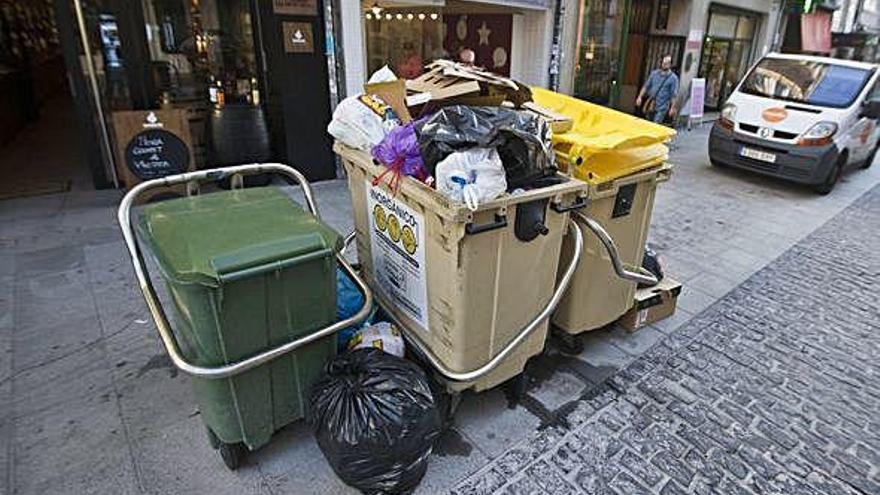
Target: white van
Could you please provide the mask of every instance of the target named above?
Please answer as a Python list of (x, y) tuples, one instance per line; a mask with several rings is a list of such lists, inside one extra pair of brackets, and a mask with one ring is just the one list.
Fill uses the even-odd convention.
[(764, 57), (752, 68), (728, 99), (712, 129), (709, 144), (709, 156), (713, 165), (737, 167), (810, 185), (819, 193), (826, 194), (831, 191), (847, 165), (870, 166), (880, 146), (880, 69), (877, 65), (831, 58), (773, 53)]

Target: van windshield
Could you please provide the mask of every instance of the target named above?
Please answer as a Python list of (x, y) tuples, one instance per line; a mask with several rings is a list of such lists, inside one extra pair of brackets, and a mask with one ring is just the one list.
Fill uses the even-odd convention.
[(850, 106), (858, 96), (871, 76), (871, 71), (864, 69), (816, 61), (770, 58), (764, 58), (752, 70), (744, 80), (739, 90), (744, 93), (771, 98), (828, 107), (844, 108)]

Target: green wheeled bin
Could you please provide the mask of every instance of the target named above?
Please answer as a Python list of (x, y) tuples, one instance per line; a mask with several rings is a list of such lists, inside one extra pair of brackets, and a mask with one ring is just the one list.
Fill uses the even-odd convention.
[[(210, 440), (231, 470), (237, 468), (247, 451), (263, 446), (278, 429), (305, 416), (311, 384), (320, 376), (327, 361), (334, 357), (336, 346), (335, 330), (349, 325), (354, 318), (336, 324), (336, 269), (341, 264), (358, 282), (358, 278), (338, 255), (343, 243), (341, 237), (276, 187), (237, 189), (170, 200), (144, 206), (137, 216), (136, 237), (131, 235), (130, 202), (141, 190), (134, 188), (120, 206), (120, 221), (127, 241), (134, 243), (133, 260), (146, 298), (168, 352), (180, 369), (193, 375), (192, 382), (195, 397)], [(174, 324), (170, 330), (144, 268), (138, 238), (156, 261), (174, 308)], [(202, 178), (218, 179), (218, 172), (198, 172), (157, 180), (190, 182)], [(227, 178), (244, 172), (259, 173), (265, 166), (228, 168)], [(303, 182), (309, 208), (314, 208), (307, 182)], [(369, 291), (361, 282), (366, 304)], [(360, 313), (367, 314), (367, 303)]]

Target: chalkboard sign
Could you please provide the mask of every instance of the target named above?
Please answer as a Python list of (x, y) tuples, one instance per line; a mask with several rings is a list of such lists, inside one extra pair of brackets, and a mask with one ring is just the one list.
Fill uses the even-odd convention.
[(136, 134), (129, 142), (126, 148), (125, 155), (126, 164), (131, 172), (138, 178), (142, 180), (148, 180), (185, 172), (189, 166), (190, 154), (185, 142), (171, 132), (161, 129), (149, 129)]

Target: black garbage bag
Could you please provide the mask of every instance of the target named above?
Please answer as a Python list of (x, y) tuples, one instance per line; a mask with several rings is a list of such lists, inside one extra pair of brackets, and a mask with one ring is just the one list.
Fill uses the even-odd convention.
[(441, 418), (426, 375), (416, 364), (376, 349), (361, 349), (341, 355), (327, 365), (327, 375), (312, 388), (309, 420), (320, 448), (336, 474), (347, 484), (367, 494), (409, 494), (418, 486), (427, 469), (427, 459), (441, 430)]
[[(642, 263), (642, 267), (655, 276), (659, 282), (663, 279), (664, 275), (663, 267), (660, 259), (660, 255), (650, 246), (646, 246), (646, 247)], [(657, 284), (638, 283), (639, 288), (655, 286)]]
[(453, 105), (442, 109), (416, 127), (420, 149), (424, 164), (430, 174), (434, 175), (437, 164), (453, 152), (475, 147), (496, 147), (505, 169), (508, 188), (528, 187), (537, 180), (554, 174), (556, 170), (550, 139), (551, 131), (547, 121), (533, 113), (500, 107)]

